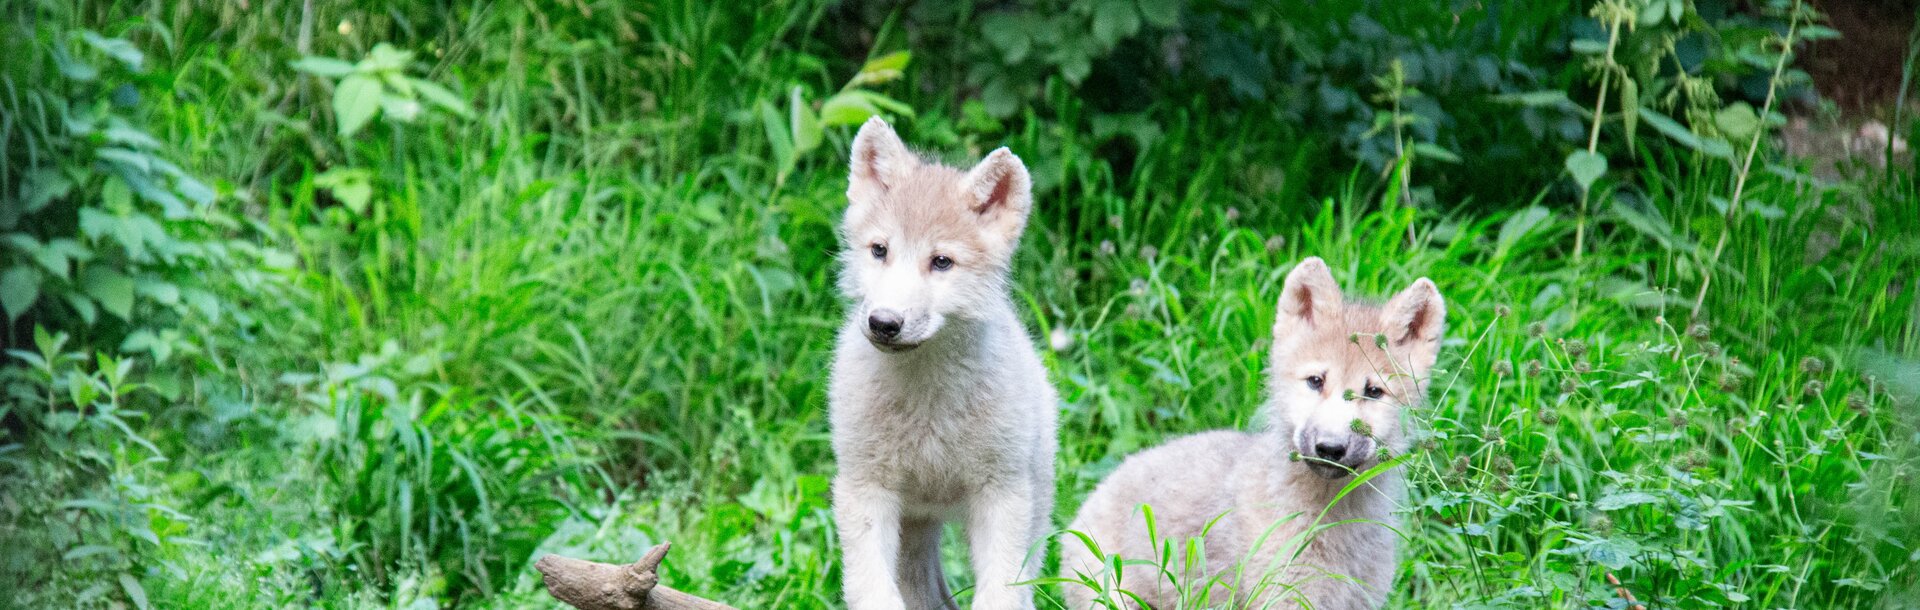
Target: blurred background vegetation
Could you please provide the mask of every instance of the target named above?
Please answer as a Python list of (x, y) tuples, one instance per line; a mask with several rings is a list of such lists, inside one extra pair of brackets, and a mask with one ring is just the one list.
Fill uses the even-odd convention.
[(1252, 425), (1277, 279), (1302, 255), (1326, 256), (1351, 292), (1379, 295), (1423, 274), (1438, 281), (1453, 307), (1451, 341), (1421, 423), (1396, 607), (1624, 607), (1610, 574), (1651, 607), (1916, 608), (1919, 565), (1920, 215), (1912, 154), (1916, 6), (1911, 0), (1496, 2), (1069, 0), (889, 3), (563, 2), (408, 3), (284, 1), (158, 2), (7, 0), (0, 12), (0, 306), (6, 317), (0, 417), (0, 604), (24, 607), (517, 607), (546, 604), (529, 564), (544, 551), (622, 561), (654, 541), (676, 542), (668, 583), (747, 607), (838, 607), (823, 372), (841, 308), (831, 280), (850, 126), (882, 114), (915, 146), (960, 163), (1006, 144), (1035, 170), (1037, 209), (1018, 262), (1016, 295), (1063, 391), (1060, 519), (1126, 453), (1201, 428)]

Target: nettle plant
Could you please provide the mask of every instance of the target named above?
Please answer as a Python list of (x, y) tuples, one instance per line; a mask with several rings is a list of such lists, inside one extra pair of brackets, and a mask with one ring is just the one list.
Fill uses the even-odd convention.
[[(397, 131), (399, 125), (413, 123), (433, 114), (435, 110), (463, 118), (472, 118), (475, 112), (467, 101), (442, 85), (408, 74), (414, 58), (414, 52), (399, 50), (387, 43), (378, 43), (357, 63), (321, 56), (308, 56), (290, 63), (294, 69), (333, 82), (332, 110), (337, 134), (344, 142), (358, 135), (375, 117), (384, 117)], [(327, 189), (355, 216), (365, 214), (372, 200), (373, 189), (371, 172), (363, 168), (335, 167), (315, 176), (314, 186)]]
[(84, 345), (150, 355), (159, 363), (196, 348), (179, 327), (183, 320), (219, 321), (223, 315), (245, 316), (223, 304), (206, 282), (211, 270), (230, 268), (263, 254), (256, 246), (226, 238), (241, 224), (215, 208), (216, 190), (166, 159), (163, 143), (141, 128), (136, 115), (141, 95), (128, 81), (143, 71), (143, 54), (128, 41), (85, 32), (44, 36), (44, 46), (27, 47), (5, 72), (5, 89), (15, 93), (0, 101), (10, 127), (5, 135), (11, 155), (0, 181), (0, 301), (11, 338), (19, 340), (34, 324), (71, 331)]

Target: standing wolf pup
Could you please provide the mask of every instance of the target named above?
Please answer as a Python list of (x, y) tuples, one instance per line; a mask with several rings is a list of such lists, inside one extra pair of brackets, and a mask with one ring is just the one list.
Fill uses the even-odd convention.
[(852, 302), (838, 338), (830, 386), (830, 420), (839, 473), (833, 484), (833, 507), (842, 543), (845, 597), (850, 610), (954, 609), (942, 572), (939, 547), (943, 521), (959, 520), (965, 525), (976, 583), (974, 609), (1032, 609), (1031, 591), (1013, 584), (1031, 579), (1041, 560), (1035, 545), (1048, 531), (1053, 499), (1057, 396), (1008, 296), (1008, 267), (1032, 205), (1029, 174), (1019, 158), (1001, 147), (967, 172), (922, 160), (907, 149), (889, 125), (875, 117), (862, 127), (853, 143), (839, 287)]
[[(1380, 607), (1397, 568), (1393, 510), (1404, 498), (1404, 484), (1397, 468), (1377, 475), (1334, 504), (1351, 475), (1378, 463), (1384, 450), (1398, 455), (1407, 449), (1400, 412), (1424, 399), (1426, 377), (1436, 359), (1446, 316), (1444, 301), (1432, 282), (1422, 277), (1382, 306), (1346, 302), (1323, 260), (1308, 257), (1287, 275), (1278, 304), (1268, 376), (1268, 429), (1262, 432), (1214, 431), (1185, 437), (1128, 458), (1086, 501), (1071, 528), (1091, 536), (1105, 552), (1131, 560), (1154, 560), (1157, 544), (1149, 539), (1140, 505), (1152, 506), (1161, 540), (1172, 540), (1175, 550), (1219, 519), (1204, 536), (1208, 572), (1189, 579), (1196, 590), (1214, 576), (1222, 583), (1210, 592), (1210, 605), (1232, 597), (1239, 608), (1363, 609)], [(1177, 589), (1151, 566), (1128, 566), (1118, 584), (1159, 610), (1174, 610), (1179, 602)], [(1070, 541), (1063, 551), (1062, 576), (1094, 575), (1111, 587), (1115, 581), (1083, 545)], [(1093, 590), (1068, 585), (1069, 607), (1092, 608)], [(1301, 533), (1317, 520), (1321, 525), (1353, 520), (1322, 531), (1300, 550)], [(1184, 562), (1175, 556), (1167, 564), (1177, 574)]]

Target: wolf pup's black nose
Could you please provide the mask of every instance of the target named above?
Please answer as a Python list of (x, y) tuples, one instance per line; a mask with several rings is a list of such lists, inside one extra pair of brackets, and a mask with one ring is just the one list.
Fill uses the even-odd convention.
[(1334, 462), (1338, 462), (1347, 454), (1347, 447), (1344, 443), (1330, 442), (1317, 442), (1314, 446), (1315, 453), (1318, 458)]
[(877, 335), (889, 339), (895, 338), (899, 333), (903, 325), (903, 318), (899, 312), (888, 309), (879, 309), (871, 312), (868, 321), (870, 329)]

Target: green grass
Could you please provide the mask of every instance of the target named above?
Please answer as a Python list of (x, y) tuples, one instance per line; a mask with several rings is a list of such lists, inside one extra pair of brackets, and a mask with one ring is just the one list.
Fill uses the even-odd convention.
[[(636, 9), (502, 5), (434, 14), (321, 7), (314, 53), (353, 58), (379, 40), (421, 52), (421, 75), (467, 93), (479, 115), (374, 123), (354, 141), (333, 137), (328, 85), (286, 67), (301, 28), (299, 3), (263, 2), (250, 9), (87, 5), (72, 19), (150, 47), (149, 120), (177, 162), (220, 186), (222, 210), (250, 221), (237, 231), (289, 262), (219, 283), (247, 318), (189, 324), (206, 349), (180, 370), (192, 389), (134, 424), (169, 459), (148, 462), (123, 442), (106, 459), (120, 484), (177, 513), (178, 533), (126, 568), (163, 607), (406, 607), (418, 601), (505, 608), (547, 603), (530, 564), (542, 552), (626, 561), (654, 542), (673, 541), (665, 582), (746, 608), (839, 606), (839, 572), (825, 483), (832, 475), (823, 375), (842, 306), (832, 284), (848, 131), (836, 129), (784, 184), (753, 104), (845, 82), (819, 7), (789, 6), (746, 12), (675, 1)], [(1654, 607), (1883, 608), (1914, 604), (1920, 524), (1915, 396), (1920, 395), (1920, 228), (1913, 175), (1893, 174), (1821, 186), (1761, 171), (1745, 187), (1749, 202), (1780, 212), (1727, 224), (1714, 203), (1733, 187), (1726, 162), (1649, 144), (1596, 185), (1584, 255), (1573, 263), (1576, 191), (1544, 183), (1530, 199), (1402, 207), (1373, 170), (1294, 151), (1327, 149), (1296, 127), (1210, 114), (1205, 100), (1155, 100), (1145, 112), (1164, 131), (1131, 158), (1111, 159), (1091, 132), (1096, 111), (1060, 90), (1001, 131), (966, 118), (951, 94), (912, 91), (913, 79), (893, 87), (920, 115), (900, 122), (907, 142), (958, 159), (1006, 144), (1036, 171), (1037, 207), (1015, 267), (1015, 296), (1063, 394), (1057, 523), (1126, 455), (1186, 432), (1253, 425), (1279, 279), (1303, 256), (1325, 257), (1348, 292), (1379, 297), (1419, 276), (1433, 277), (1450, 303), (1449, 336), (1429, 404), (1409, 414), (1424, 433), (1404, 467), (1413, 481), (1394, 607), (1619, 607), (1607, 573)], [(126, 599), (111, 573), (75, 569), (6, 601), (34, 606)], [(373, 206), (354, 216), (313, 180), (336, 166), (371, 171)], [(1, 532), (59, 556), (73, 545), (7, 501)], [(6, 459), (6, 486), (58, 476), (38, 452), (17, 448)], [(1714, 277), (1699, 320), (1688, 315), (1696, 289)], [(1732, 232), (1719, 263), (1702, 264), (1723, 229)], [(965, 587), (964, 550), (950, 546), (949, 567)], [(52, 490), (17, 496), (20, 505), (59, 503)], [(1045, 349), (1056, 331), (1072, 345)]]

